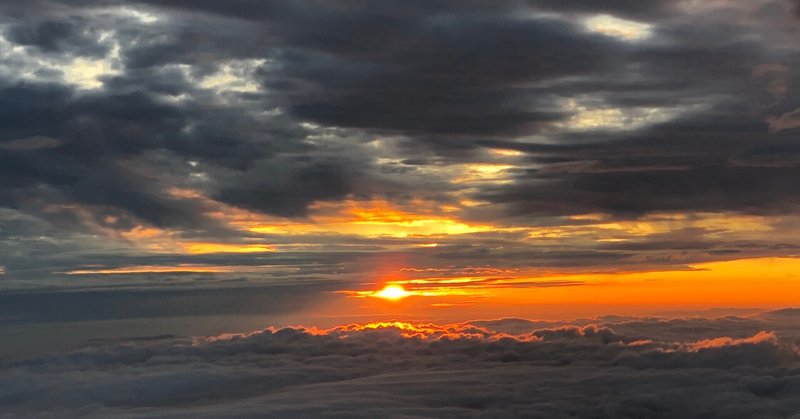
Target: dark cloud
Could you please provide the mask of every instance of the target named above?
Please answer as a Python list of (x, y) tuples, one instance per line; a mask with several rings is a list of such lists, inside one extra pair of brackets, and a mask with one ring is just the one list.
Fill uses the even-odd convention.
[[(128, 23), (113, 28), (120, 48), (121, 74), (105, 77), (102, 91), (80, 95), (61, 85), (8, 86), (2, 126), (6, 142), (43, 135), (65, 143), (60, 149), (33, 152), (6, 165), (6, 181), (18, 186), (86, 184), (85, 190), (99, 190), (92, 204), (118, 206), (157, 226), (180, 225), (187, 213), (170, 210), (169, 198), (155, 190), (126, 202), (111, 192), (148, 181), (109, 168), (122, 158), (165, 149), (175, 165), (190, 159), (203, 160), (213, 178), (204, 189), (215, 198), (234, 205), (283, 216), (303, 215), (311, 202), (392, 192), (363, 187), (372, 175), (368, 155), (356, 171), (352, 159), (306, 143), (301, 121), (405, 137), (405, 161), (424, 163), (431, 153), (463, 159), (475, 156), (466, 152), (499, 138), (534, 154), (534, 162), (578, 163), (591, 158), (592, 171), (557, 175), (542, 169), (527, 170), (504, 189), (481, 188), (475, 196), (509, 206), (513, 213), (557, 214), (592, 211), (639, 214), (657, 210), (752, 211), (766, 203), (775, 212), (792, 209), (792, 168), (745, 168), (730, 164), (732, 148), (745, 149), (766, 138), (765, 116), (734, 102), (761, 82), (750, 73), (771, 54), (770, 46), (753, 40), (744, 27), (713, 21), (699, 27), (694, 20), (673, 18), (679, 11), (674, 4), (625, 2), (499, 2), (490, 7), (483, 3), (417, 2), (398, 8), (371, 2), (325, 4), (266, 2), (233, 3), (157, 1), (144, 8), (172, 24), (163, 27)], [(587, 133), (607, 140), (590, 145), (562, 146), (542, 151), (515, 144), (517, 137), (549, 132), (582, 111), (562, 106), (565, 99), (591, 95), (597, 104), (631, 112), (641, 106), (686, 113), (670, 125), (623, 134)], [(73, 18), (40, 9), (41, 18), (12, 23), (5, 34), (9, 41), (47, 51), (83, 55), (100, 28), (120, 17)], [(265, 91), (248, 95), (228, 93), (224, 106), (197, 87), (198, 80), (222, 70), (228, 61), (249, 59), (266, 60), (254, 75)], [(608, 13), (653, 23), (654, 37), (635, 44), (589, 32), (576, 17), (546, 18), (536, 15), (541, 9), (581, 14)], [(83, 188), (65, 190), (70, 200), (89, 200)], [(262, 123), (255, 114), (270, 109), (285, 112)], [(86, 2), (59, 8), (79, 10), (102, 3)], [(87, 181), (82, 171), (101, 174), (102, 181)], [(580, 134), (548, 133), (566, 142)], [(776, 116), (773, 132), (786, 127)], [(707, 109), (695, 116), (689, 105)], [(191, 94), (189, 101), (166, 100)], [(737, 184), (749, 193), (732, 193)], [(36, 14), (34, 4), (25, 13)], [(554, 194), (566, 202), (552, 201)]]
[(344, 167), (336, 162), (316, 161), (307, 155), (283, 159), (278, 162), (268, 161), (258, 162), (254, 168), (238, 175), (236, 179), (228, 182), (213, 196), (218, 200), (238, 206), (288, 217), (296, 217), (305, 215), (307, 207), (316, 200), (331, 200), (342, 199), (354, 192), (353, 177), (357, 175), (356, 169)]
[(24, 24), (12, 25), (5, 33), (8, 40), (21, 45), (36, 47), (44, 53), (60, 53), (69, 52), (79, 56), (102, 56), (109, 52), (109, 46), (98, 42), (99, 34), (86, 29), (87, 22), (77, 19), (73, 21), (44, 21), (32, 24)]
[(535, 168), (519, 172), (513, 184), (487, 188), (479, 193), (478, 198), (509, 205), (512, 212), (534, 214), (554, 214), (598, 212), (632, 216), (661, 211), (694, 211), (759, 213), (763, 214), (792, 213), (798, 206), (797, 196), (791, 192), (797, 188), (794, 146), (790, 136), (771, 135), (766, 133), (766, 123), (752, 116), (740, 117), (745, 109), (725, 109), (730, 114), (707, 113), (687, 116), (640, 133), (621, 135), (617, 138), (569, 145), (520, 145), (512, 147), (529, 152)]
[(67, 204), (76, 203), (114, 208), (156, 225), (196, 225), (203, 216), (176, 200), (164, 195), (158, 180), (125, 165), (121, 160), (160, 146), (159, 141), (165, 141), (181, 127), (181, 115), (174, 109), (159, 103), (145, 93), (99, 95), (76, 97), (70, 89), (55, 85), (18, 84), (2, 88), (1, 131), (5, 144), (14, 144), (25, 138), (48, 137), (58, 142), (52, 147), (6, 147), (0, 150), (2, 185), (7, 192), (4, 205), (14, 208), (24, 207), (26, 202), (52, 198), (51, 204)]
[[(559, 97), (598, 94), (605, 106), (668, 108), (701, 105), (707, 109), (697, 114), (690, 110), (675, 122), (632, 134), (595, 134), (609, 139), (600, 144), (562, 148), (563, 153), (538, 153), (538, 161), (579, 162), (584, 153), (594, 160), (595, 171), (558, 175), (537, 170), (526, 172), (504, 191), (482, 190), (475, 197), (501, 204), (510, 203), (512, 214), (558, 214), (594, 211), (636, 215), (656, 211), (699, 211), (788, 212), (794, 209), (792, 168), (753, 168), (730, 164), (736, 150), (759, 147), (769, 140), (764, 115), (739, 102), (757, 88), (750, 72), (770, 55), (769, 46), (752, 40), (742, 28), (725, 22), (657, 21), (667, 12), (678, 13), (673, 3), (585, 2), (533, 2), (533, 7), (583, 13), (609, 13), (632, 18), (650, 17), (661, 42), (649, 41), (634, 45), (593, 34), (567, 20), (519, 19), (521, 13), (535, 14), (535, 10), (516, 2), (502, 2), (490, 10), (472, 3), (456, 10), (446, 2), (410, 6), (399, 13), (380, 4), (364, 4), (354, 13), (355, 2), (312, 8), (305, 4), (242, 3), (230, 7), (204, 3), (198, 6), (213, 15), (237, 17), (265, 25), (261, 32), (272, 63), (261, 71), (262, 82), (277, 103), (298, 118), (328, 125), (406, 134), (414, 149), (448, 155), (459, 149), (474, 148), (476, 138), (528, 136), (567, 119), (572, 111), (560, 109)], [(300, 199), (279, 189), (277, 195), (288, 197), (284, 211), (270, 187), (222, 189), (216, 196), (233, 203), (284, 215), (297, 212), (315, 199), (339, 198), (356, 191), (341, 183), (343, 169), (329, 166), (323, 171), (317, 164), (306, 166), (337, 184), (320, 182), (291, 190), (309, 190), (308, 198)], [(166, 4), (182, 10), (190, 5), (179, 1)], [(172, 51), (191, 44), (175, 39)], [(215, 41), (208, 42), (209, 51), (216, 50)], [(557, 87), (542, 88), (548, 81)], [(329, 195), (314, 192), (329, 189)]]
[[(800, 186), (794, 180), (799, 173), (793, 168), (733, 168), (721, 166), (696, 167), (691, 170), (641, 170), (634, 176), (624, 172), (610, 173), (575, 174), (564, 176), (546, 187), (533, 186), (541, 176), (533, 174), (513, 187), (479, 196), (497, 203), (510, 203), (512, 212), (528, 214), (579, 214), (589, 212), (604, 212), (634, 216), (657, 211), (698, 211), (721, 212), (730, 210), (761, 214), (794, 212), (800, 202), (790, 192)], [(556, 195), (556, 191), (562, 191), (561, 196)]]
[[(489, 135), (506, 135), (537, 131), (538, 126), (561, 118), (560, 112), (555, 111), (550, 98), (518, 86), (554, 77), (585, 73), (598, 68), (612, 51), (602, 41), (580, 35), (562, 23), (543, 21), (519, 22), (473, 18), (437, 21), (421, 19), (417, 22), (398, 22), (381, 30), (390, 32), (377, 35), (395, 40), (371, 54), (372, 47), (354, 45), (354, 53), (338, 53), (333, 46), (314, 44), (315, 53), (293, 52), (285, 58), (276, 74), (265, 74), (265, 86), (285, 96), (287, 105), (298, 117), (332, 125), (397, 131), (424, 136), (433, 141), (437, 135), (458, 135), (466, 137)], [(352, 45), (358, 39), (375, 39), (375, 34), (352, 34), (352, 38), (342, 41)], [(309, 85), (300, 97), (294, 87), (301, 81)], [(416, 33), (407, 33), (408, 26), (418, 27)]]
[[(239, 6), (224, 7), (211, 3), (188, 3), (177, 1), (169, 5), (258, 20), (264, 27), (261, 32), (262, 40), (270, 52), (266, 55), (277, 63), (263, 73), (263, 83), (287, 109), (299, 118), (312, 120), (328, 125), (397, 131), (419, 135), (431, 140), (443, 135), (475, 136), (518, 133), (536, 131), (539, 125), (558, 119), (562, 116), (553, 106), (551, 98), (521, 85), (552, 78), (601, 71), (610, 66), (620, 44), (585, 34), (569, 22), (534, 18), (527, 20), (514, 19), (514, 13), (527, 10), (518, 2), (505, 2), (489, 8), (479, 2), (458, 5), (441, 2), (410, 4), (401, 11), (378, 3), (345, 3), (328, 5), (255, 3), (242, 2)], [(184, 47), (197, 48), (193, 43), (176, 41), (166, 48), (172, 54)], [(211, 40), (205, 47), (213, 51), (215, 41)]]

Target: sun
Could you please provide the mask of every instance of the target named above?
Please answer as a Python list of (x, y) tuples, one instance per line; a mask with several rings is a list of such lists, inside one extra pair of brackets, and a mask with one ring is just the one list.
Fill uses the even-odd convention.
[(373, 296), (389, 300), (398, 300), (413, 295), (407, 291), (400, 285), (386, 285), (382, 290), (374, 292)]

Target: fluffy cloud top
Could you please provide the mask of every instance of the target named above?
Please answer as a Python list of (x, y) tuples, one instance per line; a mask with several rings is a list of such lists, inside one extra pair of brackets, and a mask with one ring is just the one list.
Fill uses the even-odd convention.
[(604, 417), (787, 418), (800, 411), (797, 316), (705, 319), (607, 318), (548, 324), (517, 319), (447, 325), (395, 323), (356, 324), (325, 330), (295, 328), (267, 329), (250, 334), (188, 339), (157, 337), (91, 348), (68, 354), (12, 361), (1, 366), (0, 404), (7, 417), (23, 416), (60, 417), (77, 415), (127, 417), (228, 417), (233, 416), (314, 417)]

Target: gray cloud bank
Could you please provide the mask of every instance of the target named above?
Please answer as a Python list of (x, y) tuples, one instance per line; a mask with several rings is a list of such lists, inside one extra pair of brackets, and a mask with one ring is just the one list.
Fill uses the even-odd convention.
[(800, 382), (798, 310), (783, 310), (752, 317), (694, 318), (654, 318), (610, 317), (561, 323), (509, 319), (448, 325), (419, 324), (414, 328), (390, 324), (366, 328), (352, 324), (323, 332), (296, 328), (268, 329), (247, 335), (186, 339), (164, 336), (90, 348), (68, 354), (5, 362), (0, 368), (0, 417), (63, 417), (67, 416), (146, 417), (483, 417), (586, 418), (788, 418), (800, 412)]
[[(465, 1), (361, 2), (190, 1), (40, 0), (0, 3), (0, 244), (6, 278), (41, 278), (96, 258), (96, 247), (108, 248), (106, 237), (141, 226), (171, 229), (182, 237), (235, 242), (231, 235), (264, 237), (238, 231), (211, 217), (207, 202), (170, 193), (174, 188), (194, 189), (218, 202), (264, 214), (297, 219), (309, 213), (309, 206), (324, 201), (384, 199), (400, 204), (419, 198), (453, 205), (464, 197), (486, 204), (461, 216), (506, 225), (566, 222), (550, 218), (595, 212), (630, 221), (657, 212), (726, 213), (783, 216), (797, 213), (800, 149), (797, 143), (798, 63), (796, 1), (720, 2)], [(503, 183), (454, 184), (448, 168), (467, 163), (493, 163), (487, 147), (520, 151)], [(625, 27), (591, 30), (585, 19), (608, 14), (647, 28), (638, 40), (625, 38)], [(617, 253), (606, 252), (593, 259), (595, 264), (616, 263)], [(782, 247), (767, 252), (786, 255)]]

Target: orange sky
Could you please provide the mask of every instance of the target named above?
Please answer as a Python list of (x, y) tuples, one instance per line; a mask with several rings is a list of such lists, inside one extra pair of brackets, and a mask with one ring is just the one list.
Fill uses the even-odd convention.
[[(646, 314), (702, 310), (714, 308), (775, 308), (795, 305), (800, 299), (800, 259), (788, 258), (762, 258), (697, 264), (687, 271), (660, 271), (618, 274), (585, 274), (547, 277), (538, 279), (541, 285), (525, 285), (534, 281), (530, 278), (509, 278), (493, 284), (468, 287), (470, 279), (460, 278), (450, 282), (440, 283), (434, 288), (421, 287), (414, 280), (386, 281), (403, 287), (407, 295), (400, 298), (385, 298), (378, 283), (374, 289), (348, 292), (321, 311), (333, 316), (366, 316), (370, 318), (405, 317), (451, 320), (462, 318), (493, 318), (511, 316), (534, 318), (569, 318), (610, 314)], [(389, 296), (397, 297), (396, 291)]]
[[(614, 220), (600, 213), (563, 217), (558, 222), (545, 226), (468, 220), (469, 213), (480, 203), (464, 202), (453, 206), (420, 200), (399, 203), (349, 200), (336, 203), (315, 204), (307, 218), (291, 219), (268, 216), (217, 203), (197, 191), (173, 189), (172, 194), (203, 202), (209, 215), (242, 234), (222, 242), (184, 237), (180, 231), (139, 226), (120, 234), (132, 246), (153, 253), (181, 253), (189, 255), (242, 254), (260, 260), (300, 251), (311, 259), (332, 249), (373, 248), (347, 264), (353, 272), (344, 278), (343, 286), (324, 297), (324, 316), (406, 316), (459, 318), (550, 315), (569, 317), (576, 313), (602, 314), (610, 311), (640, 313), (671, 309), (725, 307), (775, 307), (792, 305), (800, 299), (800, 259), (753, 254), (685, 252), (632, 253), (631, 263), (617, 266), (613, 261), (588, 265), (560, 266), (534, 261), (508, 264), (506, 254), (534, 248), (546, 253), (563, 246), (591, 249), (601, 246), (642, 243), (678, 231), (702, 232), (690, 239), (729, 239), (783, 236), (773, 225), (782, 220), (766, 217), (708, 213), (693, 214), (677, 213), (652, 214), (637, 220)], [(271, 275), (280, 265), (185, 263), (177, 265), (89, 266), (67, 271), (71, 275), (117, 275), (151, 273), (241, 273)], [(473, 242), (492, 244), (485, 256), (442, 262), (440, 255), (450, 249), (473, 246)], [(500, 264), (492, 264), (491, 252), (496, 252)], [(473, 173), (476, 168), (466, 168), (465, 173)]]

